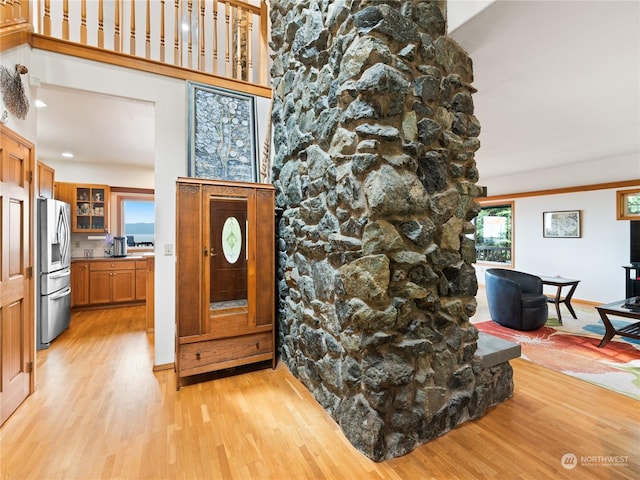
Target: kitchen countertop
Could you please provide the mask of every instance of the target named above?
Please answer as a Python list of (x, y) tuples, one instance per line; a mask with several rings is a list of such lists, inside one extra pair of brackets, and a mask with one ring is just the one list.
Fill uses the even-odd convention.
[(154, 256), (154, 253), (145, 253), (143, 254), (128, 255), (123, 257), (111, 257), (107, 256), (101, 257), (91, 257), (87, 258), (83, 257), (72, 257), (70, 262), (89, 261), (108, 261), (131, 260), (142, 260)]

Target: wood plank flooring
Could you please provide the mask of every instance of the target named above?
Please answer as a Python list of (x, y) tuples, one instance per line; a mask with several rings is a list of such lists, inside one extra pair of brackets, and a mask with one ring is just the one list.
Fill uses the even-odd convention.
[[(130, 307), (114, 309), (74, 312), (70, 329), (55, 341), (50, 349), (37, 352), (37, 390), (0, 429), (0, 473), (2, 479), (457, 479), (564, 479), (640, 479), (640, 402), (521, 360), (513, 361), (516, 386), (515, 396), (477, 421), (469, 422), (403, 457), (376, 464), (352, 448), (337, 425), (281, 363), (276, 370), (264, 369), (189, 385), (176, 392), (173, 370), (153, 372), (153, 336), (145, 332), (145, 307)], [(577, 467), (565, 470), (560, 461), (567, 452), (577, 455)], [(618, 465), (606, 465), (601, 456), (618, 456)]]

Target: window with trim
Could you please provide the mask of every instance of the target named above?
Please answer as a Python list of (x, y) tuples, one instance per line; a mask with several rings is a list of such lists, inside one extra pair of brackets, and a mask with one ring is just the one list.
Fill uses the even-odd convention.
[(153, 250), (155, 243), (155, 208), (154, 195), (147, 193), (140, 193), (140, 190), (125, 191), (117, 191), (117, 215), (118, 235), (127, 237), (127, 249), (143, 251), (148, 250)]
[(513, 202), (506, 202), (499, 204), (488, 204), (482, 205), (479, 214), (475, 220), (476, 258), (477, 262), (495, 263), (505, 265), (512, 265), (513, 253), (513, 244), (512, 240), (513, 224)]

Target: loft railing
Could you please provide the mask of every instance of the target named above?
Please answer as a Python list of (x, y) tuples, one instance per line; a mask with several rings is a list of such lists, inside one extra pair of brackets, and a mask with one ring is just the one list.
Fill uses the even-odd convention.
[(220, 0), (31, 0), (0, 0), (0, 28), (31, 21), (36, 34), (184, 68), (228, 78), (265, 86), (268, 82), (268, 14), (266, 1)]

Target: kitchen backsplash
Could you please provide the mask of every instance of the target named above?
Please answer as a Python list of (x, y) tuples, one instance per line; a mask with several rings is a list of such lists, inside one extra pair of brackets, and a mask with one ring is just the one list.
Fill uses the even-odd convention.
[(98, 235), (94, 237), (101, 237), (98, 239), (92, 238), (91, 240), (88, 235), (74, 233), (71, 235), (72, 253), (72, 258), (93, 258), (110, 256), (104, 252), (109, 249), (109, 244), (107, 244), (106, 236)]
[[(91, 235), (79, 233), (71, 233), (72, 258), (95, 258), (110, 257), (111, 255), (105, 252), (109, 251), (110, 245), (107, 240), (107, 234), (99, 235)], [(145, 246), (139, 247), (127, 247), (128, 254), (141, 255), (152, 255), (154, 250), (153, 246), (147, 247)]]

